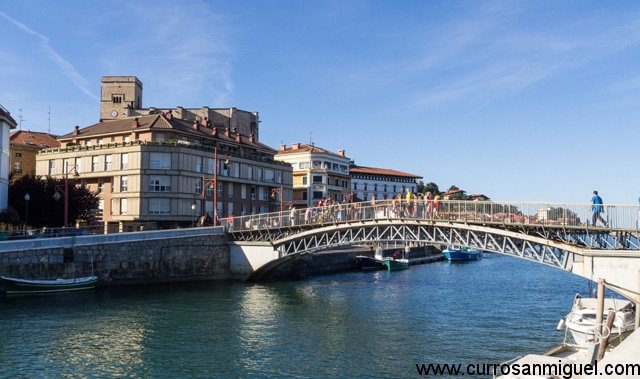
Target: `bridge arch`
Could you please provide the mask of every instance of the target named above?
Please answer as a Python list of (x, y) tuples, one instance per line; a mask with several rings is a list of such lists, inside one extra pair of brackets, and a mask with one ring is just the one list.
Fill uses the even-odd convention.
[(252, 274), (249, 280), (259, 280), (293, 261), (307, 255), (323, 250), (346, 246), (393, 242), (403, 244), (450, 245), (464, 246), (511, 256), (570, 271), (576, 254), (582, 255), (584, 248), (564, 242), (526, 233), (482, 225), (410, 219), (388, 219), (338, 223), (307, 230), (301, 230), (297, 233), (281, 233), (280, 237), (271, 241), (274, 249), (278, 251), (279, 258), (261, 267)]

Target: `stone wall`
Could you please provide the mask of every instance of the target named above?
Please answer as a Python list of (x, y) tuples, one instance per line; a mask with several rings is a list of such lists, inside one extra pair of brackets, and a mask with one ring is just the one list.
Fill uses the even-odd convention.
[(88, 276), (92, 274), (99, 276), (98, 286), (163, 282), (205, 280), (225, 280), (230, 278), (229, 248), (226, 234), (215, 232), (209, 228), (199, 228), (186, 235), (184, 230), (179, 233), (172, 231), (157, 231), (108, 235), (56, 238), (0, 243), (0, 275), (29, 279), (50, 279)]

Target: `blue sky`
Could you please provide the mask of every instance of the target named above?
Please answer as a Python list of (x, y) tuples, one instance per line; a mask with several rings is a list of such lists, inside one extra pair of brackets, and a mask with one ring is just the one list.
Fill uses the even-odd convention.
[(394, 169), (423, 176), (424, 183), (435, 182), (443, 191), (454, 185), (470, 193), (482, 193), (497, 201), (588, 203), (595, 188), (608, 204), (636, 204), (640, 195), (640, 176), (637, 172), (640, 110), (640, 2), (558, 1), (189, 1), (22, 1), (0, 4), (0, 102), (25, 129), (63, 134), (99, 121), (100, 77), (110, 75), (135, 75), (144, 83), (143, 107), (232, 107), (260, 113), (260, 140), (277, 149), (282, 144), (310, 142), (335, 152), (342, 150), (359, 165)]

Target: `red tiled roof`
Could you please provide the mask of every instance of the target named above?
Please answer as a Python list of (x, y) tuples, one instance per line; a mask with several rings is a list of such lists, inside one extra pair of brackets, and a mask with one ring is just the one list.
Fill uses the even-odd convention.
[[(200, 124), (194, 129), (194, 121), (185, 120), (174, 117), (168, 118), (163, 114), (152, 114), (154, 115), (139, 116), (135, 118), (128, 118), (101, 122), (83, 128), (79, 128), (77, 135), (72, 132), (59, 137), (58, 140), (64, 141), (68, 141), (74, 138), (82, 139), (90, 137), (96, 137), (131, 133), (133, 131), (168, 130), (172, 130), (194, 135), (196, 137), (207, 137), (238, 144), (236, 139), (239, 133), (230, 132), (228, 137), (225, 134), (225, 130), (221, 128), (217, 128), (217, 136), (212, 137), (214, 127), (206, 127)], [(241, 135), (241, 144), (264, 150), (268, 150), (274, 153), (275, 149), (258, 141), (250, 142), (250, 136)]]
[(380, 175), (395, 176), (406, 177), (420, 179), (424, 177), (412, 174), (398, 171), (390, 169), (377, 168), (361, 166), (351, 166), (349, 169), (350, 173), (371, 174), (369, 175), (375, 174)]
[(16, 145), (28, 146), (40, 149), (56, 147), (60, 147), (61, 146), (60, 142), (56, 140), (56, 136), (51, 135), (47, 133), (26, 131), (21, 130), (15, 131), (10, 134), (10, 143)]
[(344, 156), (313, 145), (305, 144), (295, 144), (291, 147), (287, 147), (283, 148), (277, 151), (277, 155), (295, 154), (308, 153), (318, 153), (331, 155), (336, 156), (342, 158), (347, 158)]

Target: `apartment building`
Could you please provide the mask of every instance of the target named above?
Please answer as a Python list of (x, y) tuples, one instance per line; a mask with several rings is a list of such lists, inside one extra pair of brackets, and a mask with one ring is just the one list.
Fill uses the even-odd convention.
[(275, 155), (275, 159), (291, 165), (293, 169), (293, 205), (298, 208), (311, 206), (324, 197), (341, 202), (350, 201), (349, 182), (350, 184), (349, 167), (350, 159), (345, 156), (345, 151), (341, 150), (336, 153), (331, 152), (313, 145), (294, 143), (290, 148), (283, 144)]
[(352, 164), (349, 169), (351, 177), (351, 185), (352, 192), (357, 199), (364, 201), (370, 201), (375, 194), (376, 200), (390, 199), (398, 195), (406, 193), (406, 189), (409, 189), (414, 195), (417, 191), (417, 181), (423, 177), (390, 169), (368, 167)]
[(12, 181), (16, 180), (25, 175), (36, 176), (36, 160), (39, 150), (47, 148), (54, 148), (60, 146), (60, 142), (52, 135), (47, 133), (18, 130), (10, 133), (10, 168), (12, 176)]
[[(248, 112), (230, 108), (223, 113), (208, 108), (186, 109), (179, 107), (178, 118), (174, 109), (140, 108), (142, 96), (142, 83), (134, 77), (104, 77), (102, 90), (101, 115), (114, 115), (110, 119), (82, 128), (76, 126), (72, 132), (59, 137), (60, 147), (40, 150), (36, 163), (37, 174), (77, 180), (99, 194), (103, 223), (125, 225), (143, 222), (155, 222), (161, 229), (193, 224), (198, 217), (207, 214), (224, 218), (231, 214), (240, 215), (254, 214), (279, 210), (281, 194), (287, 202), (292, 196), (292, 166), (274, 159), (276, 150), (258, 141), (257, 136), (259, 120), (256, 112)], [(121, 110), (127, 114), (138, 117), (121, 117)], [(275, 191), (279, 196), (271, 196)]]

